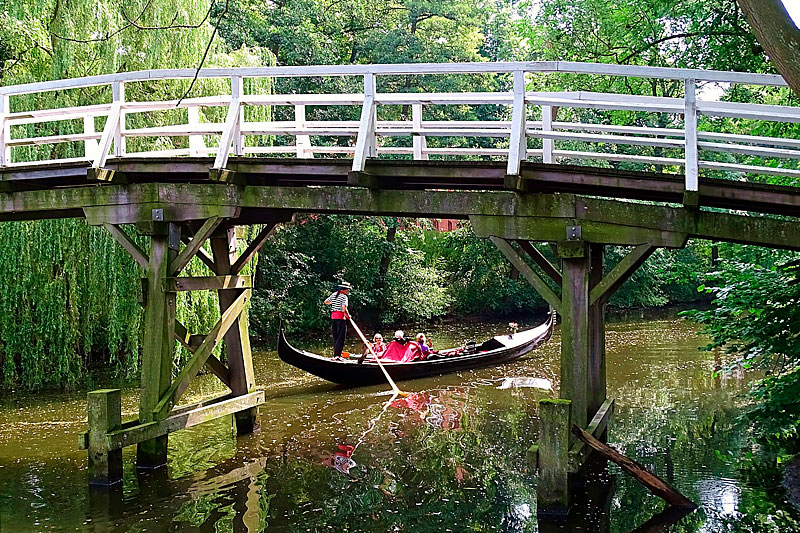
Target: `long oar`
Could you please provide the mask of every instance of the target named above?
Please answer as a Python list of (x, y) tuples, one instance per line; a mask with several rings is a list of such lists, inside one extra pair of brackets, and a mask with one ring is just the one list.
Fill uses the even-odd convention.
[(350, 315), (349, 320), (357, 333), (370, 352), (374, 356), (376, 361), (386, 377), (394, 392), (396, 394), (403, 396), (408, 396), (408, 393), (401, 391), (397, 386), (383, 365), (364, 335)]

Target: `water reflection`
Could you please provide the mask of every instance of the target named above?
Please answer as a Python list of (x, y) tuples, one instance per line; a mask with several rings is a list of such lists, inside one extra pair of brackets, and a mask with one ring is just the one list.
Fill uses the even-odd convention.
[[(518, 381), (509, 388), (500, 388), (507, 378), (558, 381), (559, 338), (515, 364), (405, 383), (408, 397), (389, 397), (384, 386), (341, 390), (280, 362), (273, 352), (256, 357), (258, 383), (267, 384), (267, 402), (259, 410), (260, 433), (236, 439), (232, 434), (230, 417), (180, 432), (170, 437), (169, 470), (138, 474), (133, 466), (133, 448), (125, 450), (125, 477), (120, 492), (89, 492), (86, 488), (86, 455), (74, 448), (74, 436), (86, 422), (84, 394), (5, 398), (0, 403), (0, 531), (75, 529), (152, 531), (173, 530), (255, 531), (343, 530), (362, 531), (435, 531), (476, 529), (502, 531), (659, 531), (673, 514), (661, 514), (664, 504), (614, 468), (599, 468), (575, 500), (570, 522), (538, 522), (536, 517), (535, 472), (526, 453), (537, 437), (536, 401), (558, 393), (544, 388), (519, 386), (534, 381)], [(644, 464), (702, 505), (699, 512), (681, 518), (676, 531), (715, 531), (724, 529), (740, 510), (768, 498), (782, 506), (781, 495), (757, 494), (741, 479), (729, 459), (745, 444), (737, 419), (742, 405), (736, 394), (745, 389), (749, 374), (713, 375), (714, 367), (725, 364), (724, 355), (696, 351), (703, 342), (689, 325), (677, 320), (609, 324), (609, 388), (619, 407), (609, 438), (614, 447)], [(202, 380), (189, 393), (198, 396), (216, 393), (214, 379)], [(136, 413), (135, 391), (123, 394), (124, 411)], [(443, 332), (436, 333), (440, 343), (450, 343)], [(454, 331), (455, 342), (465, 333)]]

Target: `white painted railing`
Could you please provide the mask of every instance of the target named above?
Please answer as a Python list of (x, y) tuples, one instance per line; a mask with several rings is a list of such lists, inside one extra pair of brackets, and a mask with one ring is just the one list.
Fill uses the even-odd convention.
[[(507, 63), (412, 64), (202, 69), (198, 77), (230, 80), (231, 94), (163, 101), (125, 101), (125, 83), (192, 78), (195, 70), (158, 70), (0, 87), (0, 166), (21, 166), (33, 163), (14, 156), (15, 148), (75, 142), (84, 144), (83, 162), (88, 159), (94, 168), (103, 168), (109, 157), (176, 156), (214, 156), (214, 169), (225, 169), (230, 155), (282, 154), (305, 158), (321, 155), (353, 155), (352, 170), (363, 170), (367, 159), (385, 154), (403, 155), (419, 160), (437, 156), (488, 156), (508, 159), (507, 174), (518, 175), (521, 162), (534, 157), (548, 164), (560, 161), (611, 161), (685, 168), (686, 191), (698, 190), (699, 169), (800, 177), (800, 170), (701, 159), (701, 152), (721, 152), (784, 161), (800, 160), (800, 139), (698, 131), (698, 115), (790, 123), (800, 122), (800, 107), (709, 101), (697, 97), (698, 81), (785, 87), (784, 79), (776, 75), (560, 62), (521, 62)], [(593, 92), (526, 92), (526, 76), (536, 73), (564, 73), (683, 80), (685, 98), (669, 98)], [(412, 93), (378, 93), (378, 76), (399, 75), (474, 74), (478, 73), (511, 74), (512, 86), (510, 92)], [(364, 93), (344, 94), (244, 94), (245, 78), (363, 76)], [(661, 128), (557, 121), (558, 109), (579, 108), (606, 111), (620, 110), (664, 114), (683, 118), (683, 128)], [(12, 98), (37, 93), (111, 85), (112, 102), (58, 109), (12, 110)], [(422, 120), (425, 106), (488, 105), (508, 107), (510, 121)], [(182, 124), (126, 129), (126, 115), (175, 109), (187, 109)], [(596, 150), (616, 145), (655, 147), (676, 151), (684, 157), (666, 157), (618, 153), (614, 151), (583, 151), (559, 149), (566, 142), (596, 145)], [(163, 138), (188, 137), (188, 147), (134, 153), (126, 149), (126, 140), (138, 137)], [(306, 106), (360, 106), (360, 120), (307, 120)], [(246, 122), (244, 109), (262, 106), (294, 106), (294, 121)], [(428, 147), (427, 139), (434, 138), (468, 138), (489, 137), (508, 140), (508, 147), (483, 148), (471, 146)], [(83, 124), (80, 133), (11, 136), (17, 126), (51, 123)], [(379, 106), (411, 106), (411, 121), (377, 120)], [(246, 140), (259, 136), (285, 136), (296, 139), (294, 145), (272, 146), (247, 145)], [(224, 122), (200, 123), (200, 108), (227, 108)], [(313, 145), (313, 137), (349, 138), (347, 146)], [(410, 147), (381, 146), (379, 138), (411, 137)], [(529, 149), (528, 138), (542, 139), (541, 148)], [(102, 132), (95, 131), (95, 117), (106, 118)], [(533, 108), (540, 108), (542, 120), (527, 119)], [(53, 159), (61, 163), (77, 159)]]

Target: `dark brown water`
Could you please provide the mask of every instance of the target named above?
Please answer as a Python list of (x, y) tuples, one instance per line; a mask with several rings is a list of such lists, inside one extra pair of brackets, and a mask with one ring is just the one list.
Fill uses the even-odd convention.
[[(552, 530), (631, 531), (662, 509), (664, 504), (615, 469), (609, 469), (616, 483), (597, 485), (593, 502), (577, 504), (572, 523), (557, 525), (536, 523), (536, 475), (528, 463), (527, 452), (537, 436), (536, 402), (555, 393), (533, 388), (497, 389), (504, 377), (538, 377), (558, 383), (558, 335), (552, 341), (526, 358), (510, 365), (404, 383), (402, 388), (415, 394), (388, 404), (387, 386), (343, 390), (280, 362), (273, 351), (256, 354), (257, 382), (266, 389), (267, 402), (259, 411), (260, 432), (237, 439), (232, 436), (230, 417), (171, 435), (168, 469), (149, 475), (135, 473), (133, 447), (125, 449), (125, 478), (121, 494), (90, 493), (86, 481), (86, 454), (77, 450), (76, 436), (85, 426), (85, 394), (21, 396), (0, 400), (0, 532), (49, 530), (194, 531), (548, 531)], [(714, 378), (715, 354), (696, 350), (705, 341), (695, 334), (695, 327), (677, 318), (609, 323), (608, 331), (608, 395), (617, 401), (617, 414), (609, 442), (666, 478), (702, 507), (679, 523), (674, 531), (724, 531), (741, 513), (765, 502), (783, 507), (782, 494), (766, 494), (742, 481), (730, 458), (740, 455), (745, 440), (737, 420), (750, 376), (742, 372)], [(445, 327), (430, 332), (439, 347), (460, 343), (468, 333)], [(196, 381), (187, 401), (223, 391), (210, 375)], [(478, 338), (503, 332), (504, 323), (468, 327)], [(123, 393), (123, 417), (137, 414), (135, 389)]]

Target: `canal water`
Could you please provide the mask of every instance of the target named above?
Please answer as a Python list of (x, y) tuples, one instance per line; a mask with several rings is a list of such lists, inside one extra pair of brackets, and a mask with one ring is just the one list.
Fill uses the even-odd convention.
[[(587, 488), (587, 498), (576, 502), (572, 520), (565, 524), (536, 522), (536, 477), (528, 451), (538, 436), (536, 402), (558, 392), (534, 387), (502, 388), (505, 377), (532, 377), (558, 384), (559, 329), (551, 341), (522, 360), (503, 366), (403, 383), (410, 397), (391, 399), (386, 386), (341, 389), (282, 363), (273, 351), (255, 355), (257, 382), (266, 389), (267, 402), (259, 411), (260, 432), (234, 439), (229, 417), (171, 435), (168, 468), (152, 473), (136, 473), (133, 447), (124, 450), (125, 474), (121, 492), (90, 492), (86, 485), (87, 454), (77, 450), (77, 434), (85, 429), (85, 393), (21, 396), (0, 400), (0, 532), (97, 530), (102, 531), (597, 531), (630, 532), (664, 509), (663, 503), (614, 467)], [(744, 452), (744, 430), (737, 418), (745, 405), (742, 395), (753, 376), (742, 371), (714, 376), (720, 355), (697, 350), (704, 342), (693, 325), (677, 318), (610, 321), (607, 332), (609, 396), (616, 399), (618, 411), (608, 439), (615, 447), (657, 472), (701, 506), (698, 511), (680, 520), (671, 531), (728, 531), (743, 527), (739, 513), (769, 508), (790, 511), (780, 491), (764, 491), (746, 483), (733, 460)], [(437, 348), (503, 333), (506, 322), (441, 326), (428, 331)], [(211, 376), (202, 376), (189, 392), (189, 401), (223, 391)], [(123, 417), (136, 415), (137, 398), (135, 389), (123, 392)], [(307, 348), (319, 347), (321, 340), (296, 343)]]

